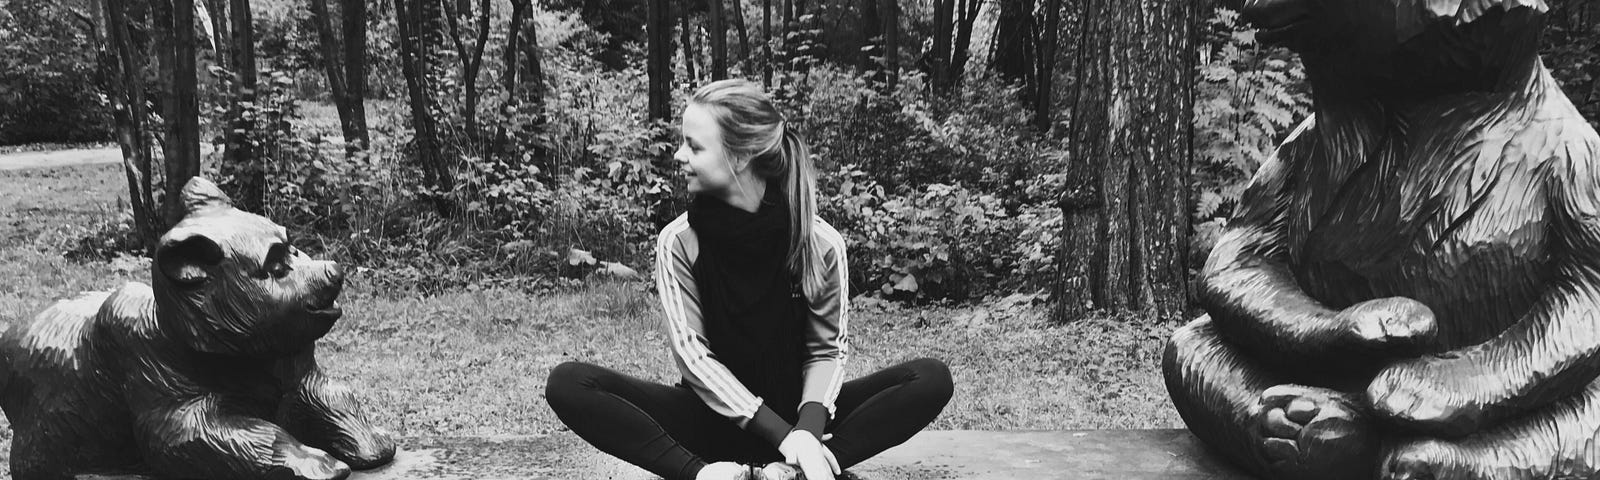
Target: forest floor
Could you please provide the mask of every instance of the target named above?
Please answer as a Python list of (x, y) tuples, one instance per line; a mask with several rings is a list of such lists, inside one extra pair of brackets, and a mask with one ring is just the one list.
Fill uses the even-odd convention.
[[(318, 345), (320, 364), (336, 379), (352, 386), (377, 424), (406, 437), (548, 435), (580, 443), (552, 414), (542, 395), (550, 368), (569, 359), (591, 362), (651, 380), (670, 382), (677, 380), (660, 327), (660, 309), (645, 283), (601, 283), (535, 296), (513, 291), (469, 287), (426, 297), (397, 296), (375, 288), (370, 280), (384, 272), (355, 268), (342, 300), (346, 315)], [(916, 308), (861, 301), (851, 316), (852, 358), (847, 368), (850, 378), (908, 359), (927, 356), (943, 359), (951, 368), (957, 386), (955, 396), (931, 429), (1047, 429), (1174, 428), (1182, 425), (1165, 392), (1158, 364), (1165, 341), (1176, 323), (1094, 317), (1059, 326), (1046, 321), (1044, 306), (1004, 305)], [(0, 322), (28, 319), (55, 300), (81, 291), (110, 289), (128, 281), (147, 282), (148, 262), (131, 256), (107, 261), (79, 261), (62, 256), (80, 238), (123, 215), (127, 191), (118, 166), (102, 164), (0, 171), (0, 299)], [(0, 451), (9, 451), (11, 429), (0, 427)]]

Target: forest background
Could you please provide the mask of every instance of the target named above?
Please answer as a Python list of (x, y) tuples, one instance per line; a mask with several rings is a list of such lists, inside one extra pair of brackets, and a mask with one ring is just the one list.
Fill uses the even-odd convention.
[[(1083, 0), (383, 0), (5, 0), (0, 9), (0, 145), (116, 141), (125, 155), (127, 214), (79, 238), (69, 257), (106, 259), (144, 254), (177, 213), (166, 199), (195, 173), (217, 178), (242, 206), (294, 227), (302, 249), (385, 272), (386, 290), (431, 292), (485, 282), (534, 290), (648, 269), (652, 236), (686, 201), (670, 155), (677, 141), (675, 118), (688, 91), (715, 78), (746, 77), (765, 83), (812, 142), (821, 171), (822, 213), (850, 239), (852, 291), (869, 298), (903, 302), (1051, 302), (1059, 322), (1091, 310), (1134, 311), (1165, 319), (1184, 314), (1191, 280), (1251, 173), (1308, 109), (1304, 72), (1292, 54), (1259, 45), (1229, 5), (1161, 0), (1098, 2)], [(1588, 118), (1600, 118), (1600, 26), (1594, 1), (1553, 3), (1545, 60)]]
[[(688, 200), (671, 157), (685, 95), (711, 79), (741, 77), (763, 83), (812, 144), (820, 169), (822, 213), (849, 241), (858, 374), (911, 356), (938, 355), (954, 367), (958, 395), (934, 428), (1140, 428), (1181, 426), (1166, 401), (1157, 366), (1166, 335), (1192, 312), (1190, 283), (1252, 173), (1288, 131), (1310, 113), (1303, 68), (1286, 50), (1261, 46), (1227, 1), (1121, 0), (0, 0), (0, 153), (108, 144), (123, 154), (119, 164), (0, 173), (0, 319), (26, 319), (60, 296), (147, 278), (150, 247), (177, 214), (171, 194), (194, 174), (218, 180), (240, 206), (286, 225), (300, 249), (354, 266), (345, 319), (319, 346), (325, 364), (369, 398), (381, 424), (406, 435), (548, 434), (562, 431), (539, 399), (545, 372), (561, 360), (582, 359), (669, 381), (649, 276), (654, 235)], [(1600, 121), (1600, 2), (1554, 0), (1544, 50), (1545, 62), (1588, 120)]]

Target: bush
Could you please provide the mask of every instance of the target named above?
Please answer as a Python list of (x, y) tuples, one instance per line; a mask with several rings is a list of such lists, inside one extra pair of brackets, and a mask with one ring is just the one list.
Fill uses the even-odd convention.
[[(825, 215), (841, 224), (850, 248), (851, 270), (859, 291), (889, 298), (916, 300), (938, 299), (959, 300), (975, 299), (997, 292), (998, 283), (1016, 267), (1017, 233), (1021, 226), (1010, 217), (995, 196), (973, 192), (958, 185), (930, 184), (916, 195), (886, 196), (883, 189), (868, 179), (859, 184), (848, 179), (825, 203)], [(846, 176), (866, 177), (859, 172), (840, 172)]]

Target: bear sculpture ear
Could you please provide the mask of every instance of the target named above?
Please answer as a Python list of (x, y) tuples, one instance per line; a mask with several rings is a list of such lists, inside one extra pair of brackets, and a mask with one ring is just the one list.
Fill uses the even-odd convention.
[(197, 176), (190, 179), (182, 190), (182, 200), (187, 214), (192, 214), (213, 208), (224, 208), (232, 206), (231, 199), (214, 183), (202, 177)]
[(198, 285), (209, 278), (207, 269), (220, 263), (223, 257), (222, 249), (217, 243), (202, 234), (193, 233), (174, 236), (166, 240), (157, 251), (155, 262), (160, 272), (176, 284), (186, 286)]

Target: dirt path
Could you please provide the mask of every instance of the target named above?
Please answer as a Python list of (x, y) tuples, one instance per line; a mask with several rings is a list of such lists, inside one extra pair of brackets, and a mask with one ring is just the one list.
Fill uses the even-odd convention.
[[(122, 162), (121, 150), (117, 147), (106, 147), (102, 148), (88, 148), (7, 153), (0, 153), (0, 171), (40, 168), (50, 168), (81, 165), (116, 163)], [(204, 142), (201, 146), (202, 160), (216, 149), (210, 144)]]
[(122, 161), (120, 149), (113, 147), (92, 149), (74, 149), (38, 152), (23, 152), (0, 154), (0, 171), (50, 167), (111, 163), (117, 163)]

